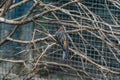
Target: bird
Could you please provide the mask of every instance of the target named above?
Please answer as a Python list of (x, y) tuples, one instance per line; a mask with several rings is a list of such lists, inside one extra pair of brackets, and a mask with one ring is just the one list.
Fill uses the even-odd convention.
[(64, 29), (63, 27), (58, 27), (55, 34), (55, 39), (56, 39), (58, 43), (61, 47), (63, 51), (62, 57), (63, 61), (65, 59), (69, 59), (68, 46), (68, 39), (67, 34)]

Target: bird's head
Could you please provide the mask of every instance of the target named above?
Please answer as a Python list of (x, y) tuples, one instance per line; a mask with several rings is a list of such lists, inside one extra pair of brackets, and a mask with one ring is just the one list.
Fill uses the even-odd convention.
[(59, 26), (60, 27), (56, 27), (56, 31), (63, 31), (65, 29), (63, 27)]

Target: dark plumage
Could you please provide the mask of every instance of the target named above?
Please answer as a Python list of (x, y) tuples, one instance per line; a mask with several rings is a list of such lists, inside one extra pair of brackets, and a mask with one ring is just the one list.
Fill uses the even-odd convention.
[(55, 32), (55, 37), (58, 43), (62, 48), (63, 49), (63, 53), (62, 58), (64, 59), (68, 59), (69, 58), (68, 47), (68, 40), (67, 35), (63, 27), (59, 27), (61, 28), (57, 29), (56, 34)]

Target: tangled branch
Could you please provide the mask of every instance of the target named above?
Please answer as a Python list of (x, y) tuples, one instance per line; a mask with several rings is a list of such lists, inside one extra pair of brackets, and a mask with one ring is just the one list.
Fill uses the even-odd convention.
[[(14, 45), (14, 51), (10, 48), (11, 57), (5, 60), (2, 56), (0, 59), (1, 62), (5, 62), (16, 63), (20, 64), (23, 63), (24, 67), (18, 75), (21, 77), (20, 74), (25, 71), (23, 70), (26, 68), (28, 69), (28, 73), (25, 73), (26, 76), (31, 75), (28, 79), (33, 77), (34, 76), (38, 73), (40, 73), (38, 69), (43, 70), (44, 67), (47, 67), (47, 71), (51, 65), (56, 66), (57, 66), (64, 71), (67, 71), (64, 69), (68, 68), (71, 69), (82, 79), (84, 79), (84, 75), (88, 77), (93, 80), (96, 79), (93, 77), (97, 76), (101, 79), (109, 80), (109, 75), (115, 75), (118, 77), (120, 74), (120, 72), (118, 68), (120, 65), (120, 57), (119, 59), (120, 53), (120, 33), (119, 28), (120, 30), (119, 23), (120, 24), (118, 15), (114, 14), (111, 9), (109, 3), (115, 8), (119, 11), (120, 7), (120, 1), (118, 0), (115, 1), (111, 0), (104, 0), (104, 3), (102, 3), (98, 4), (94, 3), (90, 6), (85, 4), (87, 0), (72, 0), (64, 2), (64, 0), (61, 0), (57, 2), (52, 2), (48, 3), (41, 0), (21, 0), (20, 2), (16, 2), (16, 3), (11, 0), (12, 3), (9, 4), (5, 2), (1, 3), (0, 4), (0, 24), (5, 24), (0, 27), (1, 34), (0, 41), (0, 47), (7, 47), (7, 44), (20, 44), (21, 49), (13, 54), (16, 49), (17, 49)], [(59, 45), (54, 37), (55, 37), (55, 27), (57, 27), (60, 26), (64, 27), (66, 32), (69, 39), (69, 51), (71, 58), (72, 59), (68, 60), (62, 61), (61, 56), (61, 50)], [(27, 12), (22, 14), (22, 15), (12, 18), (8, 18), (9, 13), (13, 11), (18, 7), (22, 5), (29, 4), (27, 3), (32, 3), (30, 7), (27, 11)], [(98, 9), (99, 7), (106, 11), (108, 13), (110, 20), (105, 19), (107, 15), (105, 16), (92, 10), (93, 9)], [(11, 60), (12, 56), (19, 57), (21, 54), (22, 58), (25, 55), (29, 56), (25, 59), (21, 58), (20, 60), (15, 59)], [(93, 73), (95, 76), (91, 75), (92, 70), (97, 72), (97, 74)], [(4, 54), (6, 54), (5, 51), (1, 48), (0, 50)], [(3, 36), (4, 31), (9, 31), (4, 35)], [(28, 40), (24, 39), (28, 36), (30, 36)], [(7, 23), (8, 27), (3, 29)], [(18, 34), (20, 35), (15, 37), (14, 36)], [(28, 29), (32, 31), (28, 31), (25, 29)], [(75, 8), (73, 10), (71, 6)], [(8, 30), (6, 29), (10, 28), (12, 29)], [(20, 33), (19, 30), (23, 30)], [(56, 60), (52, 61), (52, 58)], [(7, 6), (2, 6), (5, 5)], [(25, 37), (20, 37), (23, 36)], [(24, 48), (25, 45), (25, 50)], [(68, 72), (69, 74), (69, 69)]]

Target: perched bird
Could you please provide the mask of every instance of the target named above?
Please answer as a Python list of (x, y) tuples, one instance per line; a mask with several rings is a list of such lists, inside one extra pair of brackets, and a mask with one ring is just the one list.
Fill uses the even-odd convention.
[(62, 58), (65, 59), (69, 59), (68, 46), (68, 40), (67, 35), (63, 27), (61, 27), (57, 29), (55, 35), (55, 37), (58, 43), (62, 48), (63, 52)]

